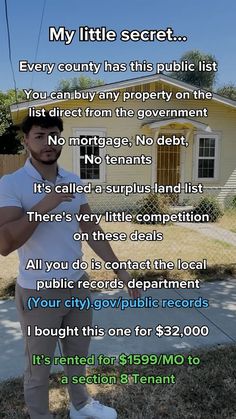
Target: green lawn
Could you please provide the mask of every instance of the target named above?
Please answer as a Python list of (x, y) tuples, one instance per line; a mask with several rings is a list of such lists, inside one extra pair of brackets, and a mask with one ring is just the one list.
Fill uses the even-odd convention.
[[(118, 377), (122, 373), (131, 374), (135, 372), (144, 375), (175, 375), (175, 384), (127, 384), (99, 385), (91, 384), (89, 389), (94, 398), (98, 399), (103, 403), (114, 406), (118, 412), (118, 419), (236, 419), (236, 372), (235, 368), (236, 360), (236, 345), (195, 351), (190, 350), (187, 355), (197, 355), (201, 361), (198, 366), (183, 365), (179, 366), (163, 366), (155, 367), (151, 366), (139, 367), (106, 367), (89, 370), (89, 373), (114, 374)], [(0, 415), (1, 419), (28, 419), (23, 398), (23, 384), (21, 378), (0, 383), (1, 410)], [(54, 414), (54, 419), (67, 419), (67, 413), (68, 399), (65, 387), (60, 382), (60, 375), (52, 375), (50, 381), (50, 407)]]

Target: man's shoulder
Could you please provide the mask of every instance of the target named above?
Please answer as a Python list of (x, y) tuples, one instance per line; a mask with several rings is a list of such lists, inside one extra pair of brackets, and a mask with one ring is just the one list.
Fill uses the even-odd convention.
[(0, 208), (5, 207), (18, 207), (22, 208), (22, 196), (21, 198), (23, 188), (26, 184), (25, 179), (23, 168), (21, 168), (16, 171), (12, 173), (2, 176), (0, 180)]
[(24, 167), (22, 167), (11, 173), (3, 175), (0, 179), (0, 181), (1, 183), (14, 184), (22, 181), (22, 178), (25, 177), (25, 172)]

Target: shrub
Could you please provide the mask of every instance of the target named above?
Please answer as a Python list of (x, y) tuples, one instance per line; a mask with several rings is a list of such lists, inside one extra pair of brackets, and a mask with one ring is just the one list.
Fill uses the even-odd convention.
[(232, 199), (231, 204), (232, 208), (236, 208), (236, 197), (235, 195)]
[(229, 196), (231, 197), (227, 197), (226, 206), (227, 209), (231, 210), (235, 210), (236, 208), (236, 195), (231, 196), (233, 195)]
[[(158, 214), (169, 213), (170, 211), (170, 197), (166, 195), (161, 195), (157, 193), (149, 193), (148, 196), (142, 199), (138, 202), (137, 210), (135, 212), (134, 216), (137, 214), (147, 214), (151, 215), (154, 214)], [(147, 221), (148, 222), (143, 221), (139, 223), (142, 224), (155, 224), (155, 222)]]
[(193, 210), (194, 214), (200, 214), (198, 215), (208, 214), (209, 216), (209, 221), (214, 222), (216, 222), (219, 218), (223, 216), (223, 212), (216, 198), (210, 196), (206, 196), (201, 198), (199, 202), (194, 206)]

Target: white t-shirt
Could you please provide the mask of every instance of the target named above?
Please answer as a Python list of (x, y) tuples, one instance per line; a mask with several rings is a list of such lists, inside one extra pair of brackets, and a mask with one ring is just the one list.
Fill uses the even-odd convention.
[[(20, 286), (31, 289), (35, 289), (37, 280), (57, 278), (55, 279), (65, 278), (77, 281), (83, 275), (84, 271), (80, 269), (76, 270), (72, 268), (71, 263), (82, 257), (81, 242), (73, 239), (74, 233), (79, 231), (79, 224), (75, 218), (74, 214), (79, 212), (80, 205), (87, 203), (87, 199), (84, 193), (76, 193), (74, 199), (70, 202), (63, 202), (51, 211), (49, 213), (55, 214), (64, 211), (72, 215), (72, 221), (69, 222), (64, 219), (60, 222), (55, 221), (49, 222), (40, 222), (30, 238), (18, 249), (19, 261), (19, 272), (17, 280)], [(24, 212), (28, 211), (38, 203), (46, 194), (45, 192), (41, 193), (33, 193), (33, 187), (34, 183), (43, 183), (47, 185), (55, 186), (49, 180), (43, 180), (41, 175), (33, 166), (28, 158), (24, 166), (18, 170), (11, 174), (5, 175), (0, 179), (0, 207), (14, 206), (23, 208)], [(58, 167), (58, 174), (55, 184), (74, 182), (78, 185), (82, 184), (80, 178), (75, 174)], [(68, 269), (52, 269), (46, 273), (46, 266), (45, 261), (63, 261), (68, 262)], [(33, 260), (34, 268), (36, 259), (42, 261), (42, 269), (26, 269), (29, 260)]]

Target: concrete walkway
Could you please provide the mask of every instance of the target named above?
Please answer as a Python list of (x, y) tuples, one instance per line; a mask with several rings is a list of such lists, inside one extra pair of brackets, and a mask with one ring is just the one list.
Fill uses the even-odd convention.
[(236, 233), (230, 232), (230, 231), (212, 224), (206, 223), (174, 223), (174, 226), (175, 225), (193, 230), (194, 230), (206, 236), (219, 240), (223, 241), (234, 246), (236, 246)]
[[(131, 337), (111, 337), (106, 335), (102, 337), (94, 337), (90, 346), (90, 354), (97, 354), (118, 355), (122, 353), (178, 353), (189, 352), (193, 349), (220, 344), (229, 344), (236, 343), (236, 279), (233, 280), (205, 283), (198, 289), (176, 290), (154, 290), (143, 293), (142, 298), (151, 297), (159, 300), (159, 306), (162, 306), (163, 299), (197, 299), (201, 297), (209, 300), (209, 308), (138, 308), (121, 310), (117, 309), (110, 309), (94, 310), (94, 317), (93, 324), (106, 329), (111, 328), (129, 328), (133, 331)], [(0, 381), (13, 377), (22, 376), (24, 367), (23, 342), (14, 301), (10, 300), (0, 302), (0, 340), (1, 344), (0, 359)], [(178, 325), (182, 328), (186, 325), (206, 325), (209, 329), (209, 336), (159, 337), (155, 335), (155, 326), (160, 325)], [(94, 293), (92, 298), (129, 298), (125, 292), (115, 291), (114, 292)], [(152, 328), (152, 334), (148, 337), (134, 336), (134, 328), (137, 324), (144, 328)]]

